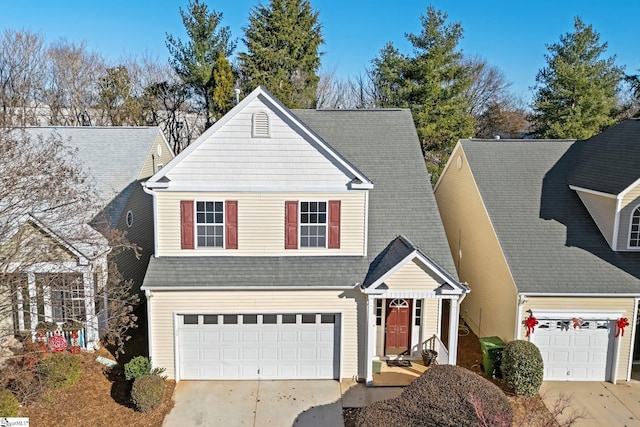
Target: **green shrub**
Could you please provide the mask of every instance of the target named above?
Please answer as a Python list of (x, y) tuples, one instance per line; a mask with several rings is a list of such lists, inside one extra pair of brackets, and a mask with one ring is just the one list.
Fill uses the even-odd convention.
[(130, 361), (124, 365), (125, 375), (126, 380), (134, 380), (139, 377), (151, 374), (151, 365), (150, 361), (147, 357), (141, 356), (137, 356)]
[(20, 406), (19, 401), (11, 391), (7, 389), (2, 389), (4, 390), (0, 390), (0, 417), (16, 417)]
[(131, 393), (132, 400), (137, 410), (144, 412), (154, 409), (161, 403), (164, 391), (164, 381), (160, 376), (154, 375), (143, 375), (134, 380)]
[(512, 386), (516, 394), (520, 395), (531, 396), (536, 395), (543, 381), (544, 367), (542, 357), (540, 351), (533, 343), (523, 340), (517, 340), (507, 343), (503, 352), (501, 363), (501, 367), (505, 381)]
[(82, 370), (82, 362), (81, 357), (65, 353), (56, 354), (42, 360), (39, 364), (38, 370), (44, 382), (48, 387), (55, 388), (65, 388), (73, 386), (79, 380)]
[(435, 365), (404, 389), (403, 393), (397, 398), (374, 403), (364, 408), (358, 415), (356, 425), (361, 427), (412, 426), (437, 426), (441, 427), (482, 426), (511, 427), (513, 422), (513, 411), (505, 394), (495, 385), (481, 376), (461, 367), (449, 365)]

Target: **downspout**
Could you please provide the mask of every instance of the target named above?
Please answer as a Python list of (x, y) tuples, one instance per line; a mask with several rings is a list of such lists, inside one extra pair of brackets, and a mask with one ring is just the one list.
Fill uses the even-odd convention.
[(156, 196), (157, 196), (156, 192), (146, 187), (146, 182), (141, 184), (143, 187), (143, 191), (148, 194), (152, 196), (153, 200), (153, 223), (154, 231), (153, 229), (154, 235), (154, 254), (153, 256), (157, 258), (159, 255), (158, 246), (159, 248), (158, 237), (158, 229), (157, 206), (157, 201)]
[(151, 291), (147, 289), (145, 293), (147, 308), (147, 316), (148, 342), (148, 346), (149, 358), (153, 367), (153, 343), (151, 315), (151, 303), (150, 298), (151, 300), (152, 295)]

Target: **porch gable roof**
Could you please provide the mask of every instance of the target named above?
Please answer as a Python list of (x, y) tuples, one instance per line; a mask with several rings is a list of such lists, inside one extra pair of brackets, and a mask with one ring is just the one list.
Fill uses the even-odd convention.
[(466, 294), (470, 289), (460, 283), (426, 255), (407, 238), (399, 234), (378, 256), (371, 264), (366, 277), (362, 285), (364, 291), (377, 289), (391, 276), (403, 266), (415, 259), (417, 259), (443, 281), (440, 287), (438, 288), (440, 292), (448, 294)]

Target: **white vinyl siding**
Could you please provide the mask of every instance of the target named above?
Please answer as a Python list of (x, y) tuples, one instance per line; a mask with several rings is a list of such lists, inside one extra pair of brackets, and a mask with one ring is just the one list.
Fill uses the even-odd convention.
[(616, 214), (616, 199), (602, 196), (585, 192), (577, 191), (578, 195), (599, 229), (603, 236), (607, 241), (609, 245), (612, 245), (614, 232), (614, 226)]
[(425, 267), (421, 266), (420, 262), (413, 260), (404, 265), (387, 279), (385, 281), (390, 290), (415, 291), (433, 291), (444, 282)]
[(360, 374), (358, 368), (358, 348), (364, 349), (364, 335), (359, 335), (357, 306), (363, 304), (362, 295), (359, 291), (329, 290), (289, 291), (243, 291), (232, 290), (228, 291), (151, 291), (149, 323), (154, 326), (151, 337), (151, 359), (154, 367), (165, 367), (168, 378), (175, 379), (174, 339), (175, 329), (174, 314), (185, 313), (197, 314), (202, 313), (234, 314), (239, 313), (339, 313), (341, 318), (340, 344), (341, 378), (351, 378)]
[[(238, 200), (238, 249), (233, 251), (215, 251), (216, 256), (298, 256), (302, 253), (306, 255), (363, 255), (365, 242), (365, 192), (361, 191), (338, 193), (244, 193), (192, 192), (188, 193), (157, 191), (158, 245), (158, 256), (202, 256), (202, 250), (182, 250), (180, 243), (180, 200)], [(339, 249), (316, 248), (305, 248), (301, 250), (284, 250), (285, 226), (285, 200), (311, 200), (341, 200), (341, 243)]]
[(271, 109), (259, 96), (217, 130), (214, 136), (204, 142), (167, 173), (167, 177), (176, 185), (192, 187), (206, 185), (224, 189), (237, 188), (252, 191), (287, 189), (294, 187), (302, 191), (306, 188), (338, 190), (345, 189), (354, 176), (339, 167), (308, 138), (287, 119), (274, 111), (269, 111), (269, 124), (270, 138), (254, 138), (251, 130), (254, 114)]

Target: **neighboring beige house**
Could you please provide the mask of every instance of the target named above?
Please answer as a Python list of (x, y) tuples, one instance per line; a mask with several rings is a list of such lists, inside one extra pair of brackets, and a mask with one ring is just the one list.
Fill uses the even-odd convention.
[[(478, 336), (500, 336), (503, 340), (528, 339), (539, 347), (545, 361), (545, 380), (602, 381), (629, 380), (633, 363), (640, 284), (640, 171), (640, 121), (628, 120), (586, 141), (546, 140), (461, 140), (456, 146), (435, 188), (435, 194), (459, 277), (473, 290), (462, 304), (461, 315)], [(526, 319), (531, 316), (539, 322), (527, 338)], [(622, 333), (618, 328), (618, 321), (625, 317), (629, 324)]]
[[(111, 250), (106, 239), (88, 224), (71, 229), (52, 229), (43, 218), (26, 215), (0, 245), (0, 256), (5, 256), (12, 251), (17, 254), (4, 263), (8, 270), (3, 272), (13, 292), (13, 318), (5, 320), (11, 322), (16, 335), (36, 335), (36, 325), (43, 321), (56, 323), (59, 331), (50, 333), (63, 333), (68, 337), (68, 331), (61, 330), (61, 324), (72, 319), (85, 325), (79, 334), (79, 342), (82, 349), (92, 350), (100, 337), (106, 320), (105, 301), (95, 296), (102, 290), (107, 278), (107, 255)], [(24, 129), (29, 138), (40, 138), (43, 144), (52, 136), (60, 138), (74, 151), (74, 156), (97, 189), (99, 212), (89, 212), (96, 222), (107, 220), (109, 227), (125, 231), (127, 239), (142, 248), (140, 260), (130, 250), (117, 258), (119, 271), (126, 280), (133, 280), (135, 290), (139, 290), (154, 246), (152, 204), (151, 196), (144, 193), (141, 183), (168, 163), (174, 156), (161, 131), (155, 127), (29, 127)], [(17, 253), (14, 247), (22, 247)]]
[[(153, 195), (156, 230), (155, 251), (143, 284), (147, 298), (150, 356), (154, 366), (166, 368), (167, 375), (175, 380), (240, 379), (362, 379), (371, 385), (373, 361), (399, 358), (416, 359), (428, 340), (436, 344), (443, 363), (456, 363), (458, 306), (467, 289), (458, 282), (421, 154), (417, 136), (409, 110), (289, 110), (263, 88), (257, 88), (173, 161), (143, 185)], [(456, 332), (440, 341), (447, 327)]]

